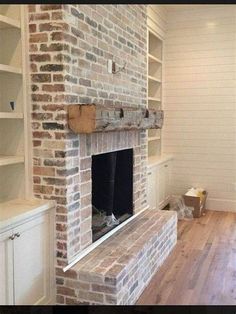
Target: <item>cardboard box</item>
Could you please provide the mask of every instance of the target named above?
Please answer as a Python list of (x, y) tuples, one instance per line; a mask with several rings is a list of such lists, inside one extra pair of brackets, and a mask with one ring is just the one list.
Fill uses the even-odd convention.
[(198, 218), (205, 214), (206, 209), (205, 208), (206, 200), (207, 196), (207, 192), (205, 191), (203, 191), (204, 197), (201, 203), (200, 199), (201, 201), (200, 197), (194, 196), (182, 195), (184, 200), (185, 205), (189, 207), (193, 207), (194, 208), (193, 215), (194, 218)]

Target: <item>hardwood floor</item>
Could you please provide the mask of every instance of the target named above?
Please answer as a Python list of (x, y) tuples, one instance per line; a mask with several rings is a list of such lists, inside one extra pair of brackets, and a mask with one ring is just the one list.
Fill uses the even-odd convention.
[(191, 305), (207, 305), (224, 304), (236, 305), (236, 213), (207, 211), (206, 216), (188, 221), (179, 221), (178, 226), (178, 241), (175, 248), (164, 264), (154, 276), (152, 280), (139, 299), (136, 304), (141, 305), (153, 304), (178, 305), (184, 304)]

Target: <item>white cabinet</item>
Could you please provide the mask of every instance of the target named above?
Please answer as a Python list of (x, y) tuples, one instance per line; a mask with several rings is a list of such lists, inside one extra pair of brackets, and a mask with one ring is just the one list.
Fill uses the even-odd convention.
[(49, 303), (52, 296), (52, 262), (53, 258), (52, 251), (52, 239), (50, 229), (50, 216), (49, 212), (43, 213), (32, 219), (26, 221), (4, 233), (0, 233), (0, 288), (0, 304), (5, 305), (40, 305)]
[(149, 165), (148, 170), (148, 183), (147, 190), (148, 204), (151, 210), (152, 209), (162, 209), (169, 203), (170, 195), (170, 190), (171, 168), (171, 160), (167, 160), (165, 161), (159, 162)]

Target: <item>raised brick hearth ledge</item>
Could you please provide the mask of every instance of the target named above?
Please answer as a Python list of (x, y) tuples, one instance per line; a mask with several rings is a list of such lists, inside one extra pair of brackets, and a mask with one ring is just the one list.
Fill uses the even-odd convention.
[(146, 210), (108, 239), (96, 248), (72, 268), (62, 275), (62, 282), (57, 291), (59, 304), (106, 304), (129, 305), (134, 304), (157, 270), (161, 266), (168, 255), (175, 245), (177, 240), (177, 219), (176, 212), (170, 211)]

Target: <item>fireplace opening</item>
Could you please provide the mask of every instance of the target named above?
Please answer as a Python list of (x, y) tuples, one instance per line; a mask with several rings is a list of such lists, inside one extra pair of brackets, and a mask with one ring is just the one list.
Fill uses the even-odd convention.
[(116, 227), (133, 215), (133, 149), (128, 149), (126, 150), (116, 151), (92, 156), (92, 227), (93, 243), (108, 232)]

